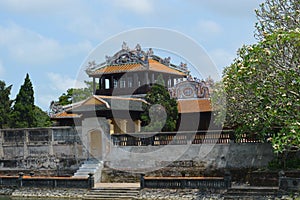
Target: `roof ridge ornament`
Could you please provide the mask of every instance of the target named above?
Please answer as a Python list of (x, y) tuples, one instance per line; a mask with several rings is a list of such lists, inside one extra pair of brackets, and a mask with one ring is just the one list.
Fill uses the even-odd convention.
[(127, 51), (130, 50), (126, 42), (124, 41), (123, 40), (122, 46), (122, 50), (123, 50)]
[(95, 61), (94, 59), (93, 61), (89, 61), (88, 64), (87, 69), (86, 67), (86, 71), (88, 74), (93, 71), (97, 69), (98, 67), (98, 66)]
[(153, 59), (166, 66), (173, 68), (186, 74), (189, 74), (186, 63), (182, 63), (181, 62), (179, 66), (172, 64), (171, 63), (171, 58), (170, 56), (165, 58), (164, 59), (159, 56), (155, 55), (153, 50), (154, 49), (150, 48), (147, 50), (143, 50), (143, 49), (139, 43), (137, 43), (134, 49), (130, 49), (128, 45), (124, 40), (121, 46), (121, 49), (112, 56), (105, 55), (105, 62), (98, 64), (97, 65), (95, 61), (89, 61), (86, 70), (87, 74), (92, 74), (97, 70), (104, 67), (111, 66), (115, 66), (127, 64), (141, 64), (145, 69), (149, 69), (149, 59)]

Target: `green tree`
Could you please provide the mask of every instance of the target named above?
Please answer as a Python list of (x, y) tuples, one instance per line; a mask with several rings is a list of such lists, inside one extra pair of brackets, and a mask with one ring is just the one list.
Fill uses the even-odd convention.
[(34, 111), (35, 107), (34, 102), (34, 93), (32, 84), (28, 74), (26, 74), (26, 77), (24, 83), (21, 87), (18, 93), (13, 106), (12, 113), (11, 127), (14, 128), (24, 128), (35, 127), (35, 120)]
[(256, 36), (262, 41), (267, 34), (271, 34), (275, 31), (280, 31), (278, 30), (285, 31), (293, 30), (299, 28), (300, 18), (300, 0), (267, 0), (260, 5), (259, 9), (255, 10), (258, 21), (256, 24)]
[[(246, 131), (259, 134), (263, 136), (274, 128), (285, 126), (290, 119), (294, 119), (299, 120), (299, 113), (300, 63), (299, 59), (300, 53), (299, 49), (300, 45), (300, 34), (297, 30), (286, 32), (282, 31), (274, 33), (265, 37), (265, 40), (255, 45), (245, 46), (239, 50), (239, 56), (231, 66), (227, 67), (224, 71), (223, 81), (227, 96), (227, 117), (226, 122), (232, 127), (238, 127), (241, 133)], [(285, 63), (279, 60), (285, 58)]]
[(34, 116), (35, 120), (34, 118), (35, 123), (34, 126), (37, 127), (48, 127), (52, 125), (52, 123), (50, 119), (50, 118), (47, 113), (42, 110), (42, 109), (37, 106), (35, 106), (34, 109)]
[(58, 103), (61, 105), (66, 105), (84, 100), (91, 96), (93, 93), (93, 87), (92, 82), (85, 81), (86, 87), (84, 88), (71, 88), (67, 90), (67, 93), (63, 93), (59, 98), (59, 99)]
[(175, 99), (171, 98), (169, 93), (164, 85), (165, 85), (162, 76), (159, 76), (156, 84), (152, 86), (150, 91), (146, 95), (145, 99), (149, 104), (144, 104), (144, 108), (145, 112), (142, 114), (141, 118), (143, 122), (143, 131), (150, 131), (148, 132), (157, 131), (174, 131), (176, 128), (176, 124), (178, 117), (178, 113), (177, 102)]
[(9, 97), (9, 96), (11, 92), (12, 85), (6, 87), (6, 85), (4, 81), (0, 81), (0, 128), (8, 128), (9, 126), (10, 120), (11, 106), (12, 102)]
[[(260, 41), (256, 44), (240, 48), (238, 52), (238, 56), (231, 65), (224, 69), (223, 80), (224, 90), (226, 94), (226, 121), (225, 125), (235, 129), (237, 134), (252, 134), (271, 141), (275, 152), (281, 155), (286, 155), (291, 151), (296, 151), (300, 149), (300, 130), (299, 126), (300, 114), (300, 51), (300, 44), (299, 1), (291, 0), (275, 1), (277, 0), (266, 0), (266, 3), (260, 4), (260, 10), (256, 11), (259, 22), (257, 24), (257, 34)], [(219, 116), (224, 116), (224, 113), (220, 112)], [(276, 129), (277, 133), (273, 130)]]

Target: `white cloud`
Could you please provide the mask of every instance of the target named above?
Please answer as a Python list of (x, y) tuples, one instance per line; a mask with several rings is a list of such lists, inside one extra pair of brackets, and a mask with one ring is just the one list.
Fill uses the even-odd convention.
[(47, 74), (50, 81), (50, 84), (53, 90), (59, 91), (62, 93), (67, 91), (67, 89), (72, 88), (82, 88), (86, 86), (85, 83), (78, 80), (73, 79), (66, 75), (56, 74), (58, 73), (55, 73), (51, 72)]
[(92, 45), (87, 41), (75, 44), (69, 45), (62, 45), (56, 40), (49, 38), (43, 36), (37, 33), (27, 29), (21, 27), (15, 24), (10, 24), (8, 27), (0, 26), (0, 46), (4, 46), (8, 51), (10, 56), (16, 61), (23, 64), (39, 65), (41, 64), (54, 62), (58, 60), (61, 60), (69, 56), (78, 54), (79, 53), (88, 53), (92, 49)]
[(210, 20), (200, 20), (198, 23), (197, 27), (200, 32), (201, 33), (202, 33), (209, 36), (209, 35), (214, 34), (218, 34), (222, 32), (222, 28), (219, 24), (214, 21)]
[(114, 0), (113, 2), (115, 6), (123, 8), (129, 11), (133, 12), (137, 14), (141, 14), (142, 15), (152, 13), (154, 10), (154, 6), (150, 0)]

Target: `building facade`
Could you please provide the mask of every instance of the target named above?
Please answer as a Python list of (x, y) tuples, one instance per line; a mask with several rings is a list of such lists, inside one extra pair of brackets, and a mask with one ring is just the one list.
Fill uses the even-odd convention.
[[(82, 127), (82, 141), (86, 145), (93, 156), (99, 158), (107, 152), (109, 148), (104, 138), (105, 135), (116, 134), (140, 133), (142, 129), (141, 115), (144, 111), (143, 104), (147, 104), (144, 98), (154, 84), (158, 83), (158, 79), (163, 79), (164, 86), (168, 90), (171, 97), (177, 100), (178, 106), (179, 118), (177, 122), (177, 131), (191, 131), (206, 130), (210, 127), (212, 106), (211, 107), (209, 88), (204, 81), (192, 77), (188, 69), (187, 64), (181, 63), (178, 65), (173, 64), (170, 57), (162, 58), (154, 54), (153, 49), (143, 50), (138, 43), (135, 48), (130, 49), (124, 41), (121, 49), (112, 56), (105, 56), (105, 62), (99, 64), (94, 61), (89, 61), (86, 71), (87, 75), (93, 80), (93, 88), (94, 94), (82, 102), (78, 102), (68, 106), (62, 107), (52, 116), (52, 119), (63, 125), (69, 123), (73, 125)], [(102, 134), (99, 138), (97, 133)], [(96, 156), (97, 152), (102, 152)]]

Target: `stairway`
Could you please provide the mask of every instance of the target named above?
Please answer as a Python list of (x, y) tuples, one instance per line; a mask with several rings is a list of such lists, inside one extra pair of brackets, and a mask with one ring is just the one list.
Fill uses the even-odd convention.
[(136, 198), (139, 192), (139, 188), (131, 188), (133, 187), (127, 188), (120, 188), (112, 187), (110, 188), (94, 188), (84, 195), (82, 199), (85, 200), (102, 200), (106, 199), (117, 200), (131, 200)]
[(89, 174), (92, 173), (94, 174), (94, 179), (96, 184), (97, 183), (101, 181), (101, 171), (103, 167), (103, 162), (96, 159), (88, 159), (90, 160), (86, 160), (74, 174), (73, 177), (84, 178), (90, 177), (89, 176)]
[(275, 198), (278, 194), (278, 187), (233, 187), (229, 189), (228, 190), (224, 195), (224, 200), (237, 200), (235, 199), (244, 200), (263, 200), (267, 198)]

